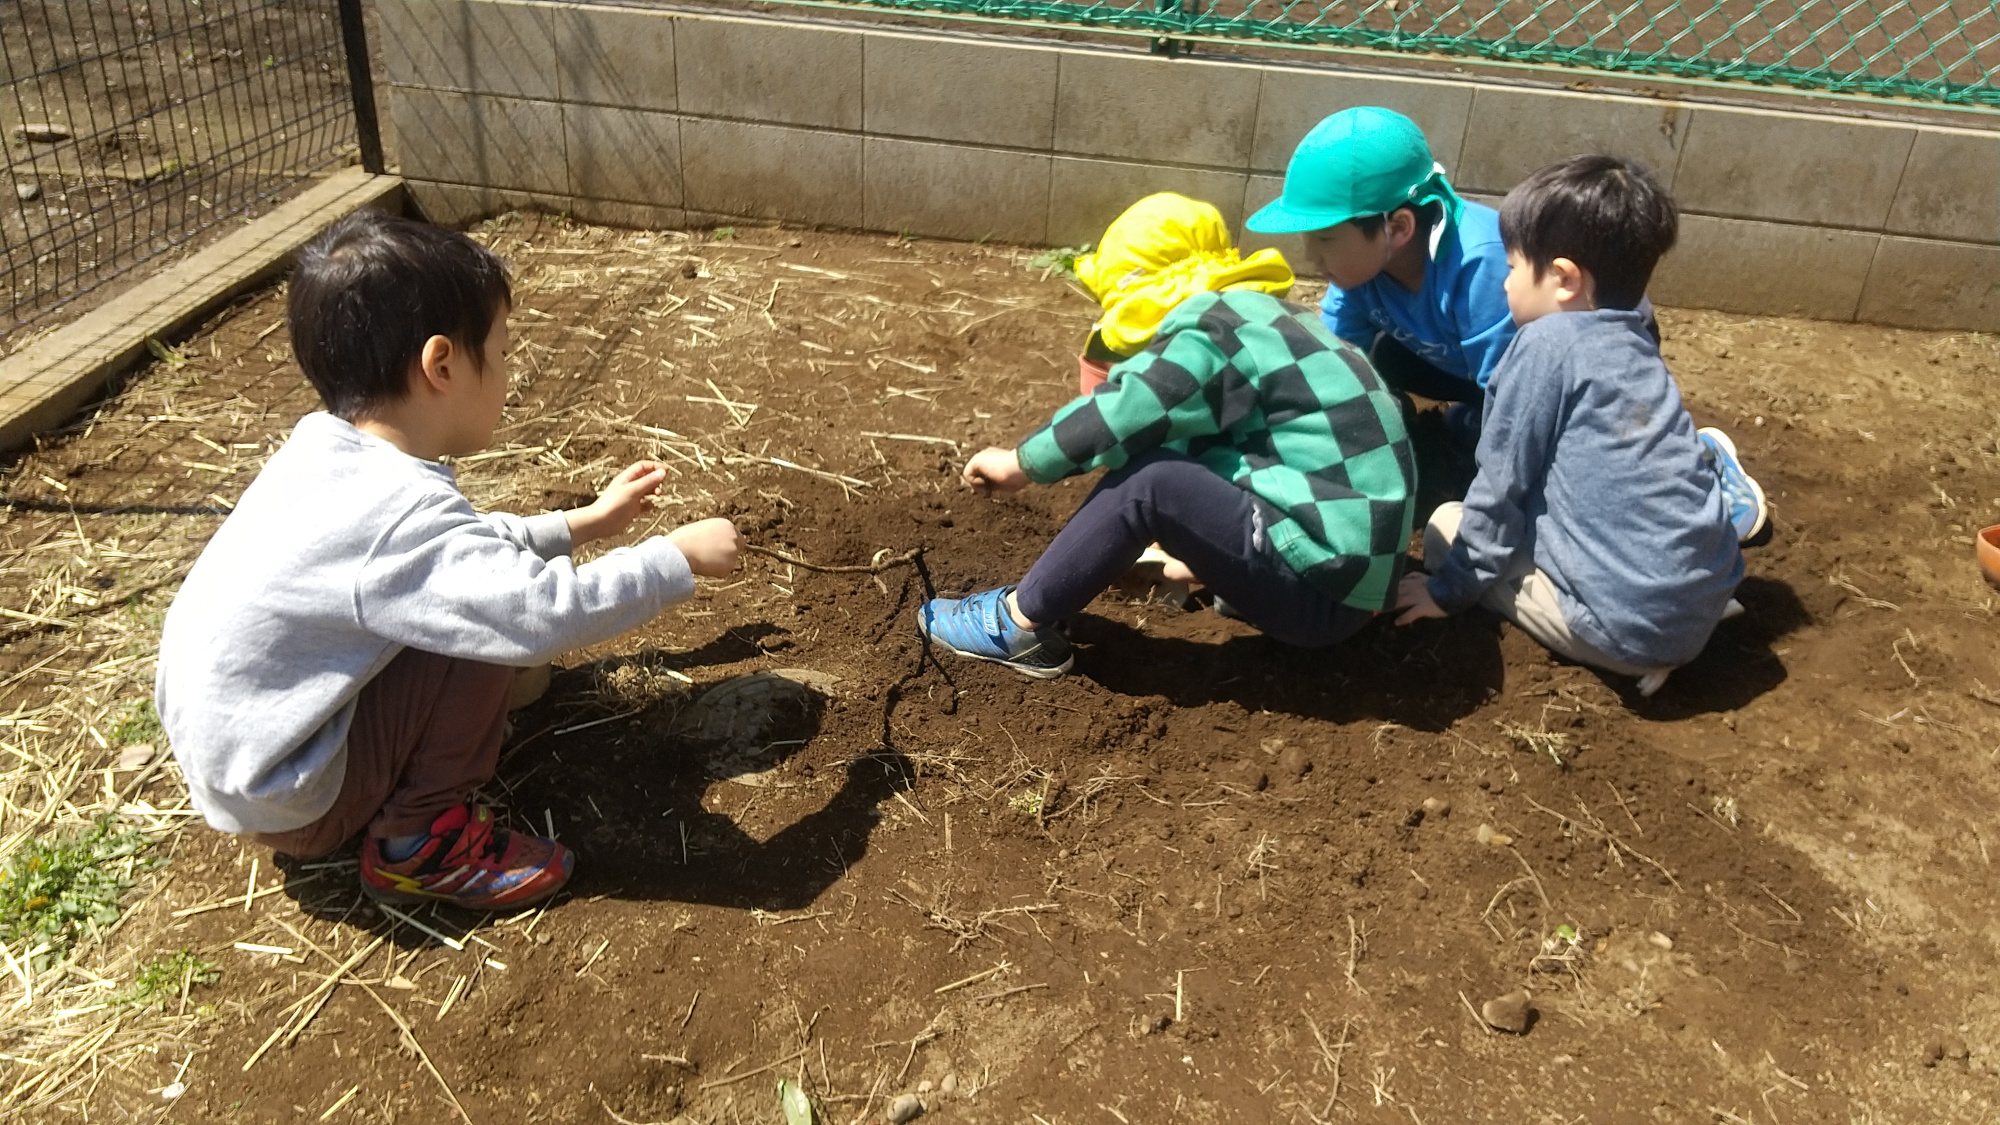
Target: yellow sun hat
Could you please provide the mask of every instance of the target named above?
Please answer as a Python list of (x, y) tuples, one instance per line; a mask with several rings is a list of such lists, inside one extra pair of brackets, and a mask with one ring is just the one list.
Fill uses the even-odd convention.
[(1294, 284), (1294, 273), (1278, 251), (1268, 248), (1243, 259), (1232, 244), (1227, 227), (1216, 207), (1175, 193), (1158, 193), (1139, 200), (1109, 225), (1096, 251), (1075, 261), (1077, 279), (1099, 302), (1104, 311), (1094, 328), (1107, 348), (1121, 356), (1135, 355), (1152, 339), (1164, 318), (1181, 302), (1200, 293), (1247, 288), (1282, 297)]

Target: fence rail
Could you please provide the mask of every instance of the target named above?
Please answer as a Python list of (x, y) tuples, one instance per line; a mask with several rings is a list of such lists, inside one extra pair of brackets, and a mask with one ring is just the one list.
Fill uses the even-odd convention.
[(357, 116), (344, 35), (359, 36), (359, 0), (0, 0), (0, 353), (58, 317), (65, 307), (208, 231), (265, 209), (294, 184), (345, 161), (357, 147)]
[(1683, 78), (1738, 81), (1830, 92), (1919, 99), (1966, 106), (2000, 108), (2000, 5), (1986, 0), (1357, 0), (841, 0), (856, 5), (1139, 30), (1161, 37), (1229, 37), (1305, 45), (1358, 47)]

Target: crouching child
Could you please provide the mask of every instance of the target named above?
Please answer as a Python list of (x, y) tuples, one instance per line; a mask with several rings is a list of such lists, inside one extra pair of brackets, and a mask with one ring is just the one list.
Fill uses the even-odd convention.
[(994, 662), (1035, 678), (1057, 677), (1073, 665), (1072, 648), (1056, 626), (1081, 611), (1155, 544), (1213, 593), (1217, 606), (1280, 641), (1301, 646), (1333, 645), (1353, 634), (1395, 600), (1414, 512), (1414, 466), (1400, 407), (1359, 350), (1334, 336), (1310, 311), (1279, 299), (1290, 280), (1243, 268), (1218, 211), (1208, 204), (1164, 192), (1139, 201), (1109, 226), (1096, 253), (1078, 262), (1078, 274), (1132, 350), (1093, 392), (1072, 401), (1013, 449), (988, 448), (971, 457), (961, 476), (977, 492), (1003, 494), (1104, 468), (1107, 473), (1021, 581), (960, 599), (936, 598), (920, 608), (920, 626), (931, 641), (962, 656)]
[(514, 671), (632, 629), (693, 592), (695, 575), (722, 576), (735, 569), (742, 541), (727, 519), (702, 520), (579, 565), (569, 556), (577, 545), (624, 531), (664, 479), (664, 468), (644, 461), (625, 469), (591, 506), (529, 517), (475, 512), (440, 457), (471, 454), (490, 444), (506, 400), (509, 284), (501, 261), (462, 234), (366, 211), (344, 219), (303, 252), (290, 281), (288, 316), (295, 357), (327, 408), (302, 418), (201, 554), (165, 618), (155, 702), (196, 807), (211, 825), (302, 859), (329, 854), (360, 832), (362, 889), (385, 902), (441, 901), (478, 909), (509, 908), (549, 897), (569, 879), (575, 859), (560, 843), (504, 828), (470, 796), (495, 773)]
[(1696, 657), (1721, 619), (1741, 609), (1731, 598), (1745, 571), (1739, 543), (1760, 538), (1769, 515), (1762, 490), (1744, 470), (1728, 437), (1716, 429), (1696, 430), (1640, 307), (1652, 270), (1677, 237), (1674, 202), (1643, 169), (1603, 156), (1580, 156), (1538, 171), (1508, 194), (1499, 214), (1509, 265), (1505, 294), (1519, 332), (1485, 390), (1484, 424), (1475, 454), (1479, 470), (1463, 504), (1441, 504), (1426, 528), (1424, 555), (1429, 574), (1403, 578), (1400, 625), (1485, 604), (1560, 654), (1589, 666), (1638, 677), (1642, 696), (1656, 692), (1674, 668)]

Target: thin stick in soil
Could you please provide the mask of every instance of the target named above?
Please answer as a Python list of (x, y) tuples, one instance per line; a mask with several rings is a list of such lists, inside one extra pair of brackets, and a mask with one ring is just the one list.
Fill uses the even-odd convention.
[(898, 566), (912, 565), (924, 548), (913, 548), (901, 554), (866, 565), (837, 565), (817, 564), (775, 549), (755, 544), (746, 544), (746, 550), (807, 570), (825, 573), (855, 573), (878, 574)]
[(808, 1049), (803, 1047), (791, 1054), (749, 1071), (729, 1075), (701, 1084), (699, 1089), (704, 1091), (734, 1084), (743, 1080), (774, 1070), (806, 1055)]

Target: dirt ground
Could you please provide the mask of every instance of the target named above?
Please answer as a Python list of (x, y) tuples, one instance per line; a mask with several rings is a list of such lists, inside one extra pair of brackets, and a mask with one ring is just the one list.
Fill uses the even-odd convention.
[[(421, 915), (462, 951), (360, 904), (349, 864), (293, 870), (279, 894), (268, 852), (189, 826), (100, 966), (193, 945), (224, 967), (178, 1011), (113, 1030), (129, 1048), (18, 1113), (51, 1121), (443, 1121), (545, 1122), (775, 1122), (775, 1078), (798, 1077), (839, 1125), (883, 1120), (892, 1096), (921, 1092), (929, 1121), (1058, 1124), (1163, 1122), (1990, 1122), (2000, 1118), (2000, 901), (1989, 854), (2000, 847), (2000, 674), (1988, 647), (1996, 601), (1973, 565), (1972, 531), (2000, 519), (1992, 390), (1996, 340), (1664, 309), (1667, 354), (1699, 423), (1728, 427), (1776, 504), (1777, 542), (1751, 554), (1739, 617), (1651, 701), (1622, 680), (1564, 664), (1484, 612), (1401, 630), (1383, 621), (1335, 649), (1289, 650), (1211, 612), (1110, 594), (1074, 623), (1077, 673), (1051, 683), (927, 653), (913, 626), (918, 601), (1015, 579), (1086, 492), (1086, 480), (988, 502), (957, 485), (963, 454), (1020, 437), (1067, 399), (1091, 304), (1008, 248), (743, 228), (731, 238), (607, 231), (518, 216), (482, 229), (517, 271), (515, 393), (498, 447), (459, 468), (476, 502), (523, 512), (578, 503), (629, 460), (656, 456), (677, 468), (655, 526), (726, 513), (758, 544), (809, 562), (878, 570), (822, 573), (763, 555), (635, 634), (564, 660), (546, 697), (521, 713), (493, 796), (519, 824), (550, 828), (581, 852), (578, 879), (554, 906), (511, 918)], [(180, 568), (312, 396), (288, 360), (275, 290), (224, 314), (86, 421), (9, 471), (4, 603), (55, 615), (48, 592), (93, 588), (139, 615), (118, 653), (140, 652)], [(751, 754), (730, 760), (707, 743), (725, 679), (802, 668), (827, 692), (748, 723)], [(25, 622), (0, 646), (0, 708), (55, 690), (35, 661), (81, 674), (59, 631)], [(1538, 1014), (1524, 1036), (1491, 1031), (1472, 1009), (1525, 987)], [(78, 541), (119, 544), (48, 578), (45, 550), (74, 524)], [(20, 1032), (1, 1045), (16, 1094), (43, 1072)], [(184, 798), (170, 768), (142, 789), (163, 818)], [(313, 989), (336, 963), (364, 954), (323, 1005)], [(98, 700), (145, 693), (145, 663)], [(84, 743), (83, 768), (101, 771), (119, 751)], [(272, 1041), (301, 1010), (315, 1012), (294, 1042)]]

